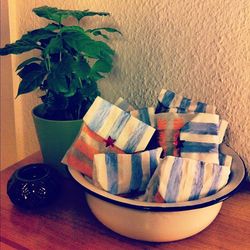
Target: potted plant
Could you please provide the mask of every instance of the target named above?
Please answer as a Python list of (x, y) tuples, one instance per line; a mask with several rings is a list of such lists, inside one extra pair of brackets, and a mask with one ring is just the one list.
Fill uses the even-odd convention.
[[(19, 54), (29, 51), (35, 50), (39, 52), (39, 56), (33, 56), (24, 61), (17, 67), (18, 75), (21, 79), (18, 90), (17, 96), (31, 92), (38, 89), (42, 91), (41, 97), (42, 104), (34, 108), (32, 112), (43, 157), (45, 162), (50, 164), (59, 165), (62, 157), (73, 141), (77, 134), (82, 124), (82, 118), (96, 97), (99, 93), (97, 85), (97, 81), (105, 76), (103, 74), (111, 72), (114, 52), (104, 41), (109, 39), (107, 35), (108, 32), (120, 32), (116, 29), (108, 27), (89, 29), (85, 29), (80, 26), (80, 22), (84, 17), (99, 16), (108, 16), (110, 13), (102, 12), (93, 12), (86, 10), (82, 11), (76, 10), (64, 10), (52, 7), (43, 6), (38, 8), (34, 8), (33, 11), (37, 16), (45, 18), (51, 21), (47, 26), (27, 32), (18, 40), (0, 49), (0, 55)], [(66, 25), (64, 20), (70, 17), (76, 19), (78, 25)]]

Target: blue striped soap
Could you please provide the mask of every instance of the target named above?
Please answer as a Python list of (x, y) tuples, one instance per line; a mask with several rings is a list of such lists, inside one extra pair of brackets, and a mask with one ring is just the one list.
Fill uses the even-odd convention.
[(94, 163), (93, 180), (95, 185), (110, 193), (115, 194), (126, 194), (132, 192), (143, 192), (146, 188), (150, 179), (158, 165), (160, 160), (160, 155), (162, 151), (162, 148), (158, 148), (156, 149), (150, 150), (139, 153), (131, 154), (117, 154), (113, 153), (99, 154), (94, 155)]
[(178, 94), (172, 91), (164, 89), (162, 89), (158, 97), (158, 104), (156, 109), (156, 113), (169, 112), (169, 111), (179, 113), (185, 113), (189, 112), (200, 113), (215, 113), (215, 106), (206, 104), (206, 103), (193, 100)]
[(144, 198), (145, 201), (156, 201), (156, 197), (160, 195), (163, 201), (170, 203), (194, 200), (216, 193), (227, 184), (230, 173), (230, 166), (220, 165), (186, 158), (167, 156), (161, 162), (154, 175), (150, 181)]

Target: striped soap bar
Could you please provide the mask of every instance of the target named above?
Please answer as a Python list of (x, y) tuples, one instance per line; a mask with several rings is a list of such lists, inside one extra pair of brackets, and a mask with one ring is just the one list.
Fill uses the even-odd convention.
[[(177, 94), (172, 91), (168, 90), (162, 89), (158, 98), (158, 104), (155, 112), (158, 113), (163, 113), (167, 112), (174, 113), (210, 113), (214, 114), (215, 112), (215, 106), (211, 105), (207, 105), (206, 103), (200, 102), (196, 102), (192, 100)], [(222, 119), (220, 119), (219, 124), (219, 143), (222, 143), (228, 124), (228, 122)]]
[(95, 185), (110, 193), (115, 194), (127, 194), (131, 192), (144, 192), (149, 181), (155, 170), (159, 164), (160, 156), (162, 149), (158, 147), (157, 149), (146, 151), (140, 153), (130, 154), (117, 154), (113, 153), (99, 154), (94, 155), (94, 162), (93, 181)]
[(153, 107), (147, 107), (139, 109), (130, 111), (130, 114), (134, 117), (135, 117), (141, 121), (142, 121), (147, 124), (153, 127), (155, 127), (155, 108)]
[(145, 198), (149, 201), (164, 202), (171, 203), (185, 201), (195, 200), (215, 193), (225, 186), (227, 184), (230, 173), (230, 166), (222, 166), (217, 164), (207, 163), (201, 161), (197, 161), (192, 159), (169, 156), (162, 160), (159, 167), (156, 171), (154, 177), (154, 182), (150, 181)]
[(133, 108), (128, 102), (121, 97), (119, 97), (117, 101), (116, 100), (115, 105), (123, 110), (128, 112), (134, 117), (135, 117), (141, 121), (153, 127), (155, 127), (155, 118), (154, 120), (155, 112), (155, 108), (153, 107), (144, 107), (146, 108), (137, 109)]
[(93, 167), (93, 163), (94, 155), (100, 153), (109, 152), (120, 153), (124, 153), (122, 150), (113, 145), (107, 147), (106, 143), (103, 138), (94, 132), (83, 123), (80, 133), (73, 144), (69, 149), (61, 162), (65, 164), (76, 169), (88, 177), (92, 178)]
[(127, 153), (132, 153), (144, 150), (148, 144), (155, 131), (154, 128), (137, 119), (128, 113), (117, 107), (118, 106), (113, 105), (100, 97), (97, 97), (92, 105), (86, 114), (83, 119), (85, 124), (94, 132), (100, 136), (105, 139), (112, 138), (115, 146)]
[(164, 89), (162, 89), (158, 97), (158, 104), (156, 109), (156, 113), (169, 112), (169, 111), (173, 112), (182, 113), (190, 112), (199, 113), (215, 113), (215, 106), (206, 104), (207, 103), (202, 102), (198, 102), (190, 99), (181, 95), (179, 95), (172, 91)]
[(197, 114), (192, 114), (190, 113), (186, 114), (167, 112), (169, 113), (161, 113), (155, 114), (155, 118), (157, 134), (157, 141), (159, 146), (163, 148), (163, 156), (170, 155), (176, 156), (180, 156), (180, 142), (179, 140), (180, 130), (185, 124), (193, 119), (196, 115)]
[(193, 119), (185, 124), (180, 130), (180, 140), (182, 143), (180, 150), (181, 154), (179, 154), (183, 157), (197, 160), (201, 160), (210, 163), (214, 163), (219, 164), (219, 136), (218, 132), (219, 124), (219, 116), (215, 114), (203, 113), (197, 113)]
[(129, 104), (126, 100), (121, 97), (119, 97), (115, 103), (116, 106), (125, 111), (130, 111), (134, 110), (134, 107)]

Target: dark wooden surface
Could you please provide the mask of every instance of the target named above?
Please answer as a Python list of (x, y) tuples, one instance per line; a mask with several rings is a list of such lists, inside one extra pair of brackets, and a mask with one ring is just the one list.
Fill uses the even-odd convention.
[(250, 189), (248, 184), (232, 197), (223, 203), (222, 209), (220, 213), (213, 223), (206, 229), (200, 233), (188, 239), (170, 243), (151, 243), (138, 241), (126, 238), (115, 233), (108, 229), (95, 219), (85, 202), (84, 193), (81, 187), (71, 179), (63, 180), (63, 190), (58, 199), (50, 206), (34, 212), (23, 211), (15, 207), (10, 201), (6, 193), (6, 185), (9, 178), (14, 170), (26, 164), (34, 162), (41, 162), (41, 155), (37, 153), (2, 171), (1, 172), (1, 235), (0, 250), (19, 249), (45, 250), (50, 249), (81, 249), (88, 250), (109, 249), (113, 250), (120, 249), (194, 249), (250, 249)]

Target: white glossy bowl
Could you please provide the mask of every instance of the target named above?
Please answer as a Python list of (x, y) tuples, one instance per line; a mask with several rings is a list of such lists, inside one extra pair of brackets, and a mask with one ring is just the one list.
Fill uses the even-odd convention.
[(222, 145), (221, 151), (226, 154), (232, 155), (233, 159), (229, 182), (225, 187), (215, 194), (198, 200), (192, 201), (173, 203), (152, 203), (137, 201), (113, 195), (97, 188), (86, 180), (81, 173), (71, 168), (69, 170), (73, 178), (85, 188), (87, 202), (91, 210), (98, 220), (114, 231), (120, 234), (134, 239), (155, 242), (165, 242), (178, 240), (186, 238), (196, 234), (206, 228), (217, 216), (221, 208), (223, 201), (236, 192), (246, 176), (246, 172), (243, 161), (240, 158), (229, 146)]

